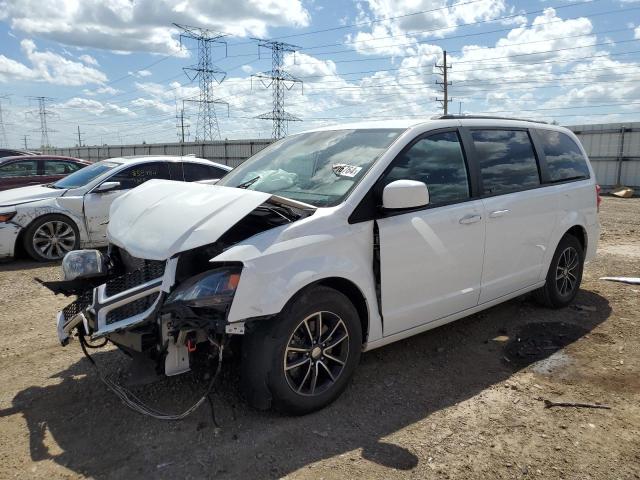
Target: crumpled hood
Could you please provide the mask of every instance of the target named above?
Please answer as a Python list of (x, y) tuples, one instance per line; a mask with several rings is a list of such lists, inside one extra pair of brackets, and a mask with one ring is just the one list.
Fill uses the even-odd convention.
[(215, 242), (231, 227), (272, 196), (267, 193), (227, 187), (161, 180), (151, 180), (115, 200), (111, 207), (107, 235), (110, 241), (135, 257), (154, 260), (168, 259), (177, 253)]
[(37, 185), (33, 186), (29, 186), (0, 191), (0, 207), (9, 206), (40, 200), (48, 198), (53, 198), (62, 196), (67, 191), (64, 189), (58, 189), (48, 188), (41, 185)]

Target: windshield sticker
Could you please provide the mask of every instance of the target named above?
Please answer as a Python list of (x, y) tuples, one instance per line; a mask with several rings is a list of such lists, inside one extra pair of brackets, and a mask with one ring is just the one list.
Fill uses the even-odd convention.
[(333, 164), (332, 169), (333, 173), (338, 176), (349, 177), (351, 178), (356, 176), (362, 169), (362, 167), (345, 164)]

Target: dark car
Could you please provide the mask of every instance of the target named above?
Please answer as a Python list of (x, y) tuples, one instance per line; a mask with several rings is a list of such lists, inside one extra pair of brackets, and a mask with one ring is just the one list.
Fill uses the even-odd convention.
[(13, 188), (54, 182), (90, 164), (90, 162), (75, 158), (70, 157), (43, 155), (23, 155), (0, 158), (0, 190), (5, 190)]
[(38, 152), (35, 152), (23, 150), (0, 148), (0, 158), (12, 156), (36, 155), (38, 155)]

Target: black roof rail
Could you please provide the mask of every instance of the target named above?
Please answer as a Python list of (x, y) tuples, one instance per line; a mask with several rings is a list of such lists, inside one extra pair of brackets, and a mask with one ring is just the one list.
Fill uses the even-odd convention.
[(512, 117), (493, 116), (485, 115), (453, 115), (450, 114), (446, 115), (437, 115), (430, 118), (435, 119), (482, 119), (505, 120), (510, 120), (531, 122), (535, 123), (548, 124), (548, 122), (543, 121), (539, 120), (535, 120)]

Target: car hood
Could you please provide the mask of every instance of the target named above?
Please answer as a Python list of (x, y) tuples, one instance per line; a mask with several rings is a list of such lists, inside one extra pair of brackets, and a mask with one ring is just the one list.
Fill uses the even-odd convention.
[(48, 198), (54, 198), (62, 196), (67, 191), (64, 189), (56, 189), (50, 188), (40, 185), (36, 185), (10, 189), (11, 190), (0, 191), (0, 207), (11, 206), (40, 200)]
[(159, 180), (150, 180), (114, 201), (111, 208), (107, 235), (111, 242), (135, 257), (153, 260), (165, 260), (180, 252), (215, 242), (231, 227), (272, 196), (267, 193), (227, 187)]

